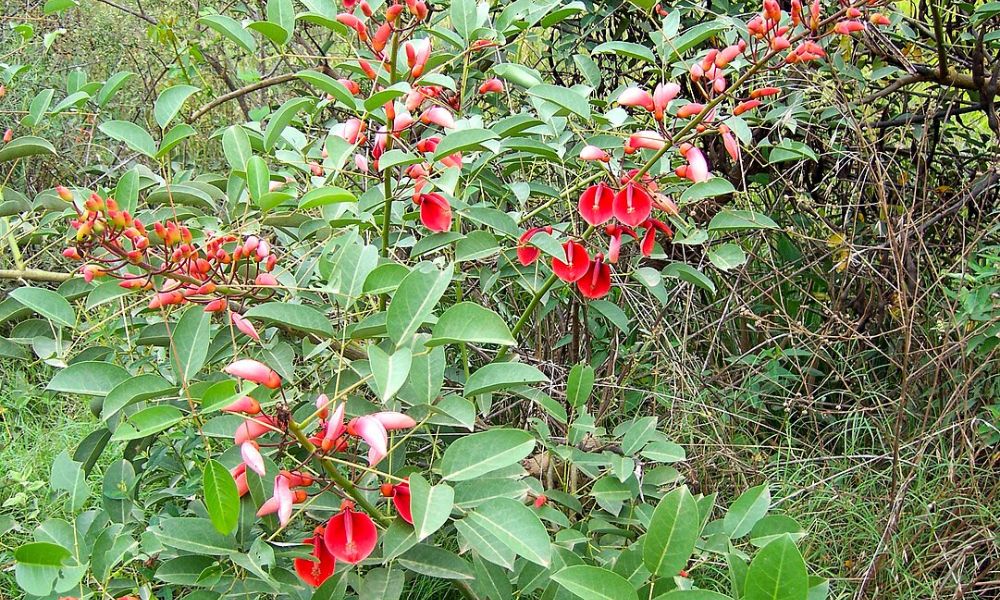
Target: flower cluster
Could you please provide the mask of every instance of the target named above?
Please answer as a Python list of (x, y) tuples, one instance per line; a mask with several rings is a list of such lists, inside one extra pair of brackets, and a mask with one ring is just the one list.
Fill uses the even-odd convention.
[[(789, 50), (781, 64), (804, 63), (822, 59), (827, 54), (818, 42), (825, 35), (848, 35), (866, 28), (861, 9), (846, 6), (834, 17), (841, 17), (830, 31), (822, 32), (821, 4), (818, 0), (806, 11), (799, 0), (792, 0), (787, 20), (777, 0), (764, 0), (762, 12), (748, 24), (749, 40), (741, 39), (729, 46), (711, 49), (694, 61), (688, 71), (691, 88), (700, 98), (690, 101), (679, 98), (683, 87), (675, 82), (659, 82), (652, 91), (636, 86), (626, 88), (616, 99), (620, 106), (646, 112), (653, 119), (653, 127), (632, 133), (623, 144), (623, 159), (646, 149), (655, 153), (653, 160), (658, 159), (670, 148), (676, 148), (683, 161), (673, 170), (676, 176), (696, 184), (707, 181), (713, 177), (704, 153), (695, 143), (697, 135), (718, 134), (729, 157), (736, 163), (742, 158), (740, 144), (719, 108), (722, 101), (732, 96), (730, 77), (740, 63), (763, 67), (782, 52)], [(585, 189), (579, 199), (578, 210), (580, 216), (591, 228), (578, 240), (563, 242), (564, 258), (554, 258), (551, 265), (555, 276), (568, 283), (576, 283), (579, 291), (586, 298), (600, 298), (611, 291), (611, 271), (609, 265), (617, 262), (623, 237), (641, 238), (640, 249), (642, 256), (651, 256), (658, 232), (670, 239), (674, 233), (668, 224), (652, 215), (654, 207), (671, 216), (677, 215), (677, 205), (668, 197), (659, 193), (657, 183), (646, 174), (651, 162), (620, 174), (618, 187), (602, 181)], [(761, 107), (767, 99), (782, 94), (781, 87), (766, 86), (751, 90), (747, 97), (735, 98), (728, 115), (737, 117)], [(529, 243), (540, 232), (552, 233), (552, 227), (532, 227), (521, 235), (517, 248), (518, 261), (527, 267), (539, 258), (540, 250)], [(588, 144), (579, 152), (581, 161), (600, 163), (611, 174), (612, 155), (605, 149)], [(592, 258), (582, 242), (601, 226), (608, 239), (607, 254), (598, 253)], [(876, 12), (867, 21), (875, 25), (888, 25), (888, 19)]]
[[(414, 428), (417, 422), (402, 413), (387, 411), (356, 417), (345, 423), (345, 402), (339, 402), (331, 409), (332, 401), (322, 393), (316, 400), (317, 428), (308, 439), (309, 458), (298, 466), (304, 470), (313, 458), (321, 460), (332, 454), (359, 450), (353, 440), (364, 442), (367, 446), (367, 462), (373, 467), (388, 455), (388, 431)], [(295, 559), (295, 570), (305, 582), (316, 587), (332, 574), (337, 560), (354, 565), (368, 557), (375, 547), (378, 536), (375, 524), (369, 515), (356, 509), (356, 503), (345, 497), (339, 512), (302, 542), (312, 546), (312, 559)], [(234, 444), (240, 448), (241, 462), (231, 470), (241, 497), (249, 492), (247, 473), (251, 471), (262, 477), (268, 472), (258, 439), (270, 433), (280, 433), (285, 439), (276, 447), (283, 448), (285, 442), (300, 442), (293, 434), (288, 409), (278, 404), (273, 414), (266, 414), (259, 401), (246, 394), (223, 408), (226, 412), (243, 415), (244, 419), (234, 432)], [(257, 517), (275, 514), (283, 528), (291, 521), (294, 505), (306, 501), (310, 487), (323, 481), (322, 472), (315, 476), (303, 470), (281, 470), (274, 479), (273, 494), (258, 508)], [(223, 370), (228, 374), (269, 389), (278, 390), (282, 385), (281, 376), (264, 364), (253, 359), (240, 359), (230, 364)], [(381, 494), (392, 501), (401, 517), (412, 524), (408, 482), (396, 483), (386, 483), (380, 487)]]
[(72, 191), (60, 185), (55, 191), (62, 199), (73, 204), (78, 216), (70, 221), (75, 233), (73, 242), (61, 252), (65, 258), (85, 263), (79, 269), (87, 282), (105, 276), (120, 279), (120, 286), (127, 289), (156, 291), (148, 305), (149, 310), (192, 302), (203, 305), (206, 312), (219, 312), (229, 309), (232, 322), (239, 330), (257, 341), (259, 336), (251, 323), (234, 308), (237, 303), (249, 300), (263, 300), (272, 296), (278, 281), (273, 274), (278, 259), (267, 240), (251, 235), (243, 239), (227, 234), (197, 239), (188, 227), (174, 220), (156, 222), (149, 226), (119, 207), (115, 199), (92, 194), (83, 204), (82, 210), (75, 205)]
[[(427, 157), (433, 155), (441, 138), (431, 127), (448, 130), (456, 128), (454, 112), (461, 109), (462, 97), (438, 85), (418, 85), (425, 75), (433, 44), (431, 37), (419, 38), (412, 37), (417, 25), (427, 18), (429, 10), (423, 0), (407, 0), (405, 5), (395, 1), (385, 9), (383, 19), (376, 18), (367, 2), (345, 1), (337, 21), (355, 32), (358, 42), (365, 47), (370, 58), (360, 58), (357, 63), (361, 71), (372, 83), (372, 94), (383, 90), (403, 76), (414, 84), (402, 102), (390, 99), (383, 107), (383, 114), (371, 117), (382, 121), (370, 140), (365, 134), (368, 124), (360, 118), (351, 118), (334, 128), (334, 133), (358, 148), (353, 161), (359, 172), (368, 173), (370, 162), (377, 170), (379, 158), (394, 146), (408, 146), (407, 138), (415, 139), (411, 149)], [(432, 157), (407, 167), (404, 172), (413, 188), (412, 202), (419, 207), (420, 222), (434, 232), (450, 230), (453, 221), (451, 203), (441, 193), (424, 191), (438, 164), (443, 168), (462, 167), (462, 152), (455, 152), (436, 159)], [(480, 95), (498, 94), (505, 89), (500, 79), (493, 78), (482, 83), (477, 90)], [(395, 73), (395, 54), (399, 47), (404, 53), (409, 70), (406, 74)], [(481, 51), (497, 44), (489, 40), (477, 40), (471, 44), (469, 51)], [(352, 94), (360, 94), (360, 84), (349, 79), (341, 79), (340, 83)]]

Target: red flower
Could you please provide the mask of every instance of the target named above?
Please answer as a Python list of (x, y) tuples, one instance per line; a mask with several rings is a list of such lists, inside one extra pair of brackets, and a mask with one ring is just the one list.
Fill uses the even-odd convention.
[(589, 264), (588, 269), (584, 276), (577, 281), (578, 288), (582, 296), (591, 299), (597, 299), (609, 294), (611, 287), (611, 272), (610, 267), (603, 261), (603, 255), (598, 254), (593, 261)]
[(642, 225), (646, 227), (646, 231), (641, 242), (641, 251), (644, 256), (650, 256), (652, 252), (655, 241), (655, 235), (658, 230), (669, 237), (673, 237), (673, 232), (671, 228), (663, 222), (656, 219), (650, 219)]
[(624, 224), (633, 227), (643, 223), (650, 215), (652, 208), (652, 198), (646, 190), (634, 183), (630, 182), (618, 192), (613, 201), (613, 212), (615, 217)]
[(452, 222), (452, 210), (448, 201), (439, 193), (420, 194), (417, 201), (420, 206), (420, 219), (423, 225), (432, 231), (438, 232), (442, 232), (450, 230)]
[(327, 550), (338, 559), (351, 564), (355, 564), (367, 558), (375, 548), (377, 541), (377, 530), (371, 518), (367, 514), (353, 511), (353, 503), (345, 500), (340, 513), (331, 518), (327, 524), (324, 535), (324, 539)]
[(633, 229), (616, 224), (612, 224), (605, 227), (605, 233), (610, 236), (608, 254), (608, 262), (615, 264), (618, 260), (620, 247), (623, 235), (627, 234), (636, 239), (639, 237)]
[(552, 233), (552, 226), (536, 227), (528, 229), (525, 233), (520, 236), (516, 250), (519, 262), (524, 266), (529, 266), (538, 258), (541, 250), (536, 247), (529, 245), (530, 239), (539, 232), (544, 231), (550, 234)]
[(334, 556), (328, 551), (320, 536), (323, 528), (318, 528), (317, 533), (312, 537), (306, 538), (303, 543), (312, 545), (312, 556), (317, 560), (311, 560), (303, 558), (295, 558), (294, 563), (295, 570), (303, 581), (313, 587), (318, 587), (334, 573), (336, 560)]
[(579, 210), (582, 217), (588, 224), (596, 226), (605, 223), (613, 217), (613, 210), (612, 206), (614, 199), (614, 192), (603, 182), (596, 185), (592, 185), (585, 190), (581, 196), (579, 202)]
[(564, 243), (563, 247), (566, 257), (566, 262), (557, 259), (553, 259), (552, 267), (555, 274), (564, 281), (569, 283), (577, 281), (586, 275), (589, 264), (589, 256), (584, 246), (572, 240)]
[(388, 483), (382, 485), (381, 493), (385, 497), (391, 497), (394, 505), (402, 519), (412, 525), (413, 521), (411, 507), (410, 490), (408, 482), (406, 481), (395, 485)]

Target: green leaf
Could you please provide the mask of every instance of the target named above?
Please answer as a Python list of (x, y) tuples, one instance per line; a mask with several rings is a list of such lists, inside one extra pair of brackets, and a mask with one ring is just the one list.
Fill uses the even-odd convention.
[(399, 347), (407, 344), (433, 310), (451, 282), (454, 266), (449, 264), (444, 270), (439, 270), (430, 263), (421, 263), (404, 277), (392, 298), (387, 311), (386, 329), (389, 336)]
[(249, 54), (255, 54), (257, 51), (257, 45), (253, 35), (244, 29), (239, 22), (229, 17), (222, 15), (210, 15), (200, 18), (195, 22), (198, 24), (203, 24), (214, 30), (221, 35), (238, 45)]
[(227, 535), (235, 530), (239, 522), (240, 510), (240, 499), (236, 484), (229, 470), (215, 460), (208, 459), (205, 465), (203, 473), (203, 488), (205, 499), (205, 505), (212, 523), (218, 532)]
[(313, 104), (312, 99), (299, 97), (290, 99), (271, 115), (264, 133), (264, 146), (266, 150), (270, 151), (274, 146), (287, 126), (291, 123), (297, 112)]
[(338, 187), (329, 186), (314, 189), (302, 196), (299, 201), (298, 208), (304, 210), (324, 206), (335, 203), (350, 202), (358, 201), (356, 197), (351, 191)]
[(111, 439), (115, 441), (126, 441), (146, 437), (160, 432), (178, 423), (184, 419), (184, 415), (178, 408), (168, 405), (158, 405), (149, 407), (130, 415), (122, 420)]
[(55, 490), (68, 492), (69, 498), (67, 508), (70, 512), (75, 512), (83, 508), (90, 494), (82, 464), (71, 459), (67, 450), (63, 450), (53, 462), (50, 479), (50, 487)]
[(772, 147), (768, 156), (768, 164), (774, 164), (793, 161), (796, 162), (804, 159), (808, 159), (818, 163), (818, 158), (814, 150), (804, 143), (797, 140), (782, 140), (776, 145)]
[(12, 290), (9, 295), (21, 304), (56, 324), (71, 328), (75, 328), (76, 316), (71, 304), (62, 296), (54, 291), (43, 288), (29, 287), (25, 286)]
[(595, 372), (594, 368), (588, 365), (582, 363), (573, 366), (569, 374), (566, 391), (567, 401), (573, 408), (579, 408), (585, 406), (591, 395), (594, 386), (595, 376)]
[(43, 7), (43, 14), (48, 15), (58, 13), (68, 9), (79, 6), (79, 0), (47, 0)]
[(785, 535), (776, 539), (760, 550), (751, 562), (746, 578), (744, 600), (807, 600), (809, 584), (806, 565), (799, 551), (789, 535)]
[(239, 125), (232, 125), (225, 130), (222, 139), (223, 152), (231, 168), (236, 171), (246, 172), (247, 165), (252, 156), (252, 150), (251, 143), (245, 129)]
[(155, 102), (153, 113), (155, 121), (162, 129), (166, 129), (167, 125), (174, 119), (185, 103), (190, 96), (200, 91), (200, 89), (194, 86), (181, 84), (170, 87), (162, 91)]
[(493, 498), (479, 505), (467, 517), (496, 538), (518, 555), (533, 563), (547, 568), (551, 561), (551, 543), (545, 528), (534, 511), (517, 500), (509, 498)]
[(668, 54), (667, 58), (667, 62), (672, 62), (677, 60), (686, 52), (698, 46), (703, 42), (721, 31), (728, 29), (731, 25), (727, 22), (723, 22), (718, 21), (707, 22), (701, 23), (689, 29), (682, 35), (669, 41), (667, 45)]
[(708, 228), (712, 232), (716, 232), (735, 231), (753, 229), (779, 229), (778, 225), (768, 216), (748, 210), (740, 210), (724, 209), (715, 215), (710, 222)]
[(77, 91), (67, 96), (51, 109), (51, 114), (58, 114), (69, 109), (80, 105), (91, 97), (87, 92), (81, 91)]
[(235, 539), (231, 536), (227, 536), (219, 533), (210, 520), (204, 518), (190, 517), (169, 517), (161, 519), (158, 525), (152, 529), (155, 538), (165, 545), (182, 550), (198, 554), (215, 555), (226, 555), (236, 549)]
[(269, 192), (270, 174), (267, 164), (261, 156), (251, 156), (246, 164), (247, 186), (250, 197), (259, 204), (260, 200)]
[(382, 402), (385, 403), (394, 398), (407, 379), (409, 375), (413, 357), (411, 350), (405, 347), (398, 348), (391, 356), (376, 345), (370, 344), (367, 352), (374, 383)]
[(564, 568), (551, 576), (551, 579), (574, 595), (585, 600), (638, 600), (638, 596), (629, 581), (620, 575), (605, 568), (587, 565), (573, 565)]
[(766, 515), (770, 507), (771, 496), (767, 484), (763, 484), (747, 490), (731, 505), (723, 521), (723, 530), (732, 540), (741, 537), (749, 533), (757, 522)]
[(702, 199), (715, 197), (735, 193), (735, 188), (728, 180), (720, 177), (715, 177), (692, 185), (683, 192), (679, 200), (681, 204), (694, 202)]
[(267, 21), (272, 23), (278, 26), (286, 32), (289, 39), (292, 35), (294, 30), (295, 18), (294, 8), (292, 0), (268, 0), (266, 8)]
[(86, 361), (72, 364), (56, 373), (45, 390), (84, 395), (104, 396), (117, 386), (131, 377), (129, 373), (121, 367), (110, 363), (99, 361)]
[(435, 161), (439, 160), (456, 152), (463, 152), (481, 150), (493, 150), (486, 143), (493, 140), (499, 139), (499, 135), (492, 131), (486, 129), (475, 128), (456, 131), (443, 137), (435, 150), (433, 157)]
[(418, 473), (412, 473), (409, 479), (411, 512), (413, 519), (413, 527), (418, 541), (423, 539), (435, 532), (447, 522), (452, 510), (454, 498), (454, 489), (444, 482), (433, 486)]
[(35, 96), (30, 104), (28, 113), (22, 120), (22, 124), (26, 127), (33, 128), (38, 126), (42, 121), (51, 103), (54, 93), (54, 89), (47, 89), (40, 92)]
[(467, 580), (476, 578), (474, 572), (469, 564), (459, 556), (443, 548), (426, 544), (418, 544), (398, 558), (399, 564), (405, 568), (425, 576), (437, 579), (458, 580)]
[(717, 291), (714, 282), (706, 275), (696, 268), (686, 263), (678, 262), (672, 262), (665, 267), (662, 272), (664, 276), (677, 278), (697, 286), (713, 294)]
[(131, 122), (118, 120), (112, 120), (103, 123), (99, 126), (99, 130), (109, 137), (123, 143), (133, 150), (151, 158), (155, 157), (157, 150), (156, 144), (147, 130)]
[(98, 93), (96, 98), (99, 106), (103, 108), (107, 103), (125, 84), (130, 79), (135, 77), (135, 73), (129, 72), (117, 72), (106, 80)]
[(730, 596), (716, 592), (707, 590), (674, 590), (658, 597), (654, 600), (733, 600)]
[(505, 62), (493, 66), (492, 71), (499, 77), (507, 81), (526, 88), (531, 88), (542, 84), (543, 80), (537, 70), (515, 63), (509, 62)]
[(658, 2), (657, 0), (629, 0), (629, 2), (636, 6), (646, 13), (650, 13), (652, 9)]
[(105, 421), (127, 406), (135, 403), (165, 396), (174, 392), (177, 387), (156, 374), (148, 373), (127, 379), (110, 390), (103, 402), (101, 418)]
[(713, 265), (724, 271), (728, 271), (743, 265), (747, 260), (747, 255), (739, 245), (734, 243), (725, 243), (709, 249), (708, 256)]
[(432, 339), (425, 343), (430, 347), (459, 342), (505, 345), (512, 346), (516, 343), (506, 322), (494, 311), (472, 302), (461, 302), (452, 306), (443, 313), (433, 328)]
[(533, 435), (529, 431), (507, 428), (497, 428), (465, 436), (450, 444), (441, 458), (441, 472), (443, 479), (450, 481), (465, 481), (518, 463), (532, 452), (536, 443)]
[(352, 108), (356, 106), (356, 100), (347, 88), (337, 80), (327, 75), (311, 70), (306, 70), (296, 73), (297, 77), (326, 93), (332, 95), (336, 99)]
[(309, 306), (279, 302), (271, 302), (255, 306), (245, 313), (245, 317), (312, 335), (324, 338), (329, 338), (335, 335), (334, 331), (327, 317), (317, 310)]
[(455, 248), (455, 256), (456, 262), (464, 262), (484, 259), (499, 253), (500, 248), (495, 236), (488, 231), (480, 230), (470, 232), (468, 235), (459, 238), (456, 243)]
[[(134, 167), (120, 177), (116, 188), (114, 196), (121, 209), (134, 214), (138, 203), (139, 189), (139, 173), (137, 168)], [(90, 307), (88, 297), (88, 309)]]
[(15, 577), (18, 585), (29, 594), (37, 596), (44, 596), (51, 593), (62, 568), (63, 562), (72, 556), (70, 551), (59, 545), (48, 542), (33, 542), (18, 547), (13, 556), (16, 562)]
[(621, 41), (610, 41), (600, 44), (591, 51), (592, 55), (608, 53), (640, 60), (653, 64), (658, 62), (652, 50), (642, 45), (634, 43)]
[(699, 535), (700, 521), (697, 503), (686, 486), (681, 486), (664, 496), (654, 511), (643, 542), (643, 563), (649, 571), (662, 577), (672, 577), (685, 567), (693, 552)]
[(469, 397), (519, 385), (548, 382), (548, 378), (534, 366), (522, 363), (491, 363), (479, 368), (466, 381), (463, 394)]
[(413, 153), (398, 149), (393, 149), (388, 151), (379, 158), (379, 171), (384, 172), (395, 167), (402, 166), (407, 166), (418, 163), (423, 161), (423, 157)]
[(156, 158), (162, 158), (168, 155), (170, 151), (184, 140), (197, 134), (197, 132), (192, 126), (185, 123), (180, 123), (175, 126), (165, 133), (156, 154)]
[(200, 305), (193, 305), (186, 309), (177, 323), (170, 331), (170, 347), (171, 367), (179, 383), (187, 382), (204, 366), (208, 353), (210, 341), (211, 314), (204, 311)]
[(477, 6), (475, 0), (452, 0), (449, 13), (452, 26), (457, 34), (461, 36), (463, 40), (470, 41), (470, 35), (478, 26)]
[(528, 94), (554, 103), (559, 106), (568, 110), (585, 120), (589, 120), (591, 115), (591, 111), (589, 102), (585, 96), (576, 90), (568, 88), (547, 84), (539, 84), (528, 89)]
[(42, 138), (34, 136), (22, 136), (0, 146), (0, 162), (5, 162), (36, 155), (47, 154), (55, 155), (56, 151), (52, 144)]
[(767, 545), (775, 539), (784, 535), (789, 535), (796, 542), (806, 535), (799, 523), (785, 515), (777, 514), (763, 517), (756, 523), (751, 531), (750, 538), (751, 543), (756, 547), (761, 548)]
[(641, 456), (649, 460), (662, 463), (672, 463), (686, 460), (686, 453), (683, 447), (673, 442), (668, 442), (662, 441), (649, 443), (640, 453)]

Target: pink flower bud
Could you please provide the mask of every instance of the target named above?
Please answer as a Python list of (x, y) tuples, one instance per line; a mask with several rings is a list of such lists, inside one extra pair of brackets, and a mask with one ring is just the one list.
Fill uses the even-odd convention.
[(625, 89), (618, 99), (618, 103), (623, 106), (637, 106), (645, 108), (651, 112), (654, 108), (654, 103), (652, 95), (648, 92), (637, 87), (630, 87)]
[(608, 162), (610, 161), (610, 155), (602, 149), (593, 145), (586, 145), (581, 151), (580, 156), (581, 160)]
[(264, 364), (252, 359), (242, 359), (234, 362), (227, 366), (224, 370), (227, 374), (259, 384), (272, 389), (278, 389), (281, 385), (281, 380), (279, 375)]

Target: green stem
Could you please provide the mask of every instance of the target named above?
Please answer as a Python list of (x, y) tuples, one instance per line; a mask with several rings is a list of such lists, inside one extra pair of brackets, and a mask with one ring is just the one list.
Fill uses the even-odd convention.
[[(392, 176), (391, 169), (386, 169), (383, 173), (383, 193), (384, 197), (382, 229), (381, 234), (381, 256), (387, 259), (389, 252), (389, 238), (391, 226), (392, 208), (393, 199), (392, 194)], [(396, 78), (396, 64), (399, 45), (399, 31), (394, 31), (392, 38), (389, 65), (389, 86), (394, 85)], [(387, 123), (387, 128), (385, 152), (389, 151), (393, 146), (392, 123)], [(379, 295), (379, 310), (385, 310), (388, 294)]]
[[(342, 474), (331, 464), (324, 460), (320, 460), (323, 468), (327, 475), (370, 516), (378, 523), (384, 527), (388, 526), (391, 520), (383, 514), (359, 491), (353, 483)], [(295, 437), (301, 446), (310, 453), (315, 452), (316, 448), (310, 441), (299, 425), (291, 420), (288, 425), (288, 429)]]

